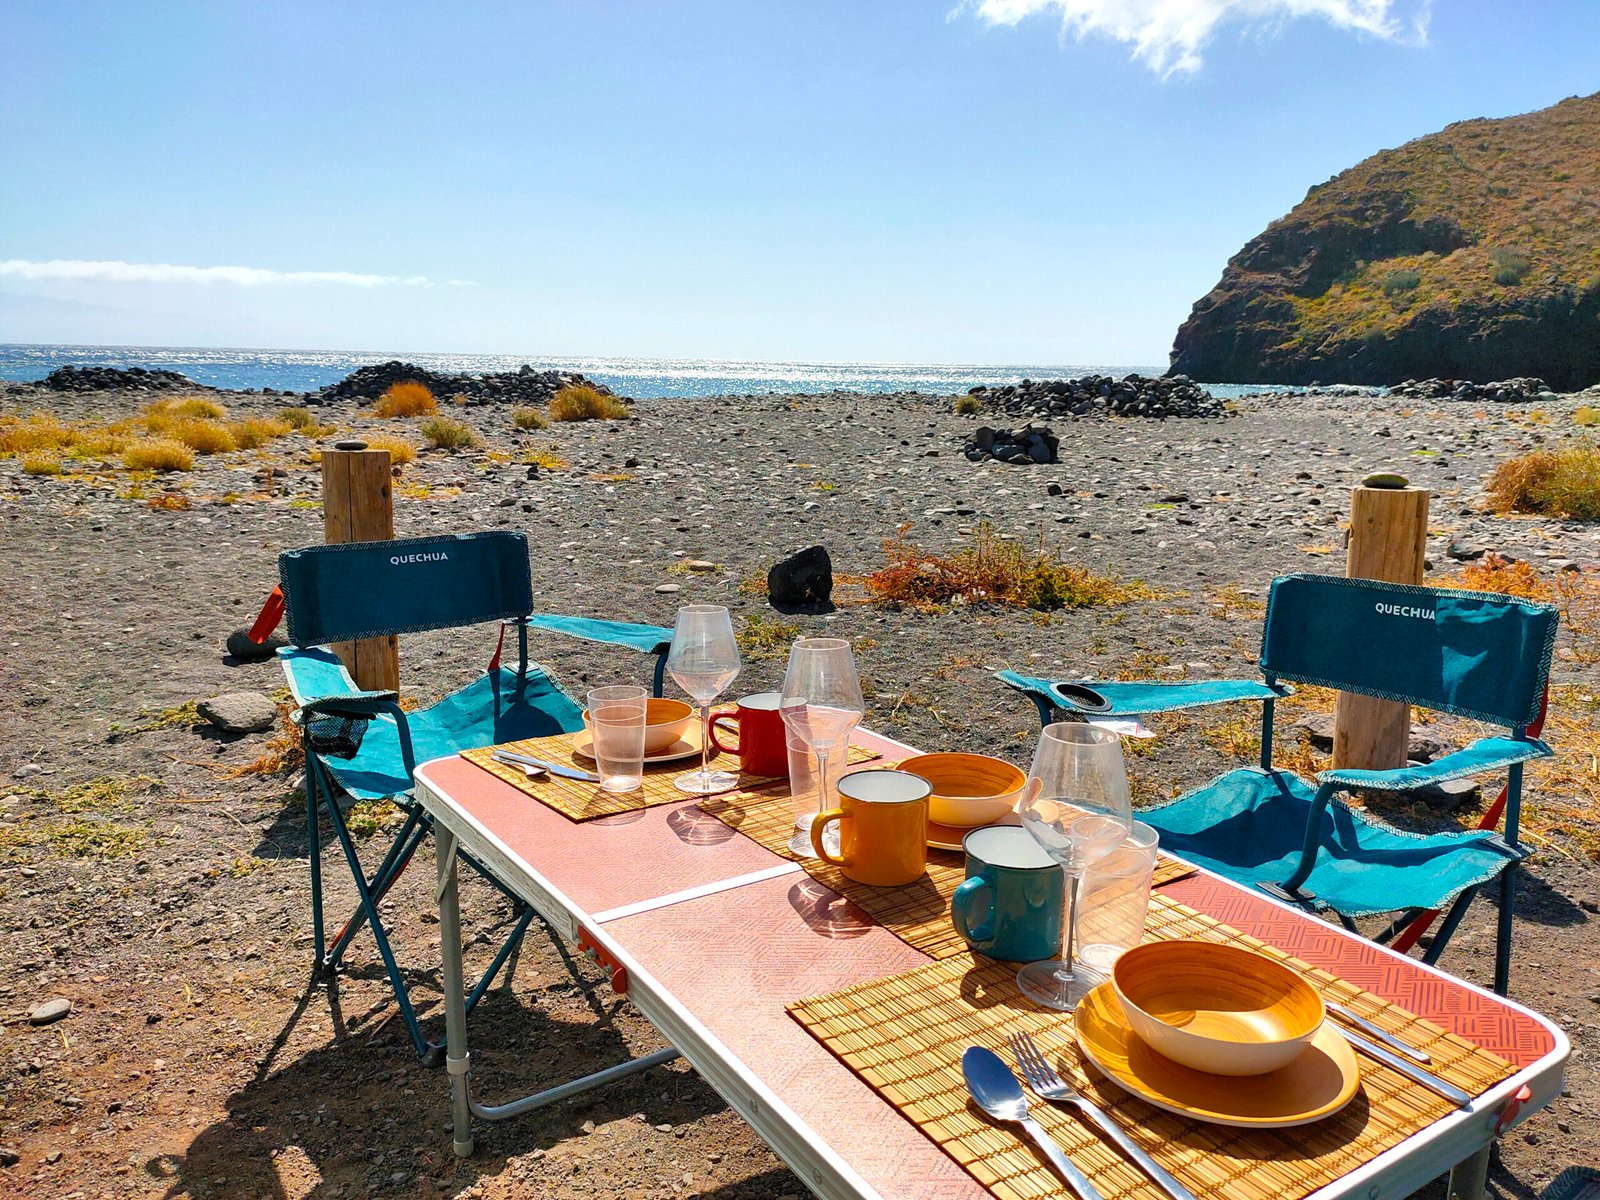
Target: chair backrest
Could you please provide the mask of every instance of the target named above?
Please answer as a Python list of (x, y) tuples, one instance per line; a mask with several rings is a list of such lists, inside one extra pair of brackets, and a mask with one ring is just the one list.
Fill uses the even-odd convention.
[(497, 531), (400, 539), (390, 541), (312, 546), (280, 554), (279, 567), (290, 641), (304, 647), (340, 641), (463, 626), (527, 616), (532, 610), (531, 578), (526, 538), (522, 533)]
[(1271, 588), (1259, 666), (1273, 677), (1407, 702), (1518, 729), (1538, 716), (1549, 671), (1558, 616), (1554, 607), (1498, 594), (1421, 587), (1339, 577), (1298, 574), (1277, 578)]

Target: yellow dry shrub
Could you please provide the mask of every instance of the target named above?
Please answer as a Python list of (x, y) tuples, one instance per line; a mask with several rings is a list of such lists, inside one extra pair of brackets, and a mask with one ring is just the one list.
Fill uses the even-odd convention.
[(411, 442), (401, 437), (381, 436), (368, 436), (364, 438), (369, 448), (388, 451), (393, 466), (404, 466), (414, 461), (417, 455), (417, 447)]
[(0, 458), (66, 449), (79, 437), (79, 431), (50, 414), (30, 414), (27, 418), (0, 417)]
[(158, 432), (156, 426), (183, 419), (198, 419), (221, 420), (226, 417), (226, 409), (219, 403), (206, 397), (197, 396), (169, 397), (150, 402), (141, 410), (147, 426), (154, 432)]
[(603, 393), (592, 387), (584, 385), (570, 385), (559, 390), (551, 400), (549, 406), (549, 419), (553, 421), (577, 421), (597, 419), (625, 419), (631, 415), (630, 411), (618, 398)]
[(277, 414), (278, 418), (295, 430), (310, 433), (314, 433), (321, 427), (315, 416), (306, 406), (281, 408)]
[(227, 427), (232, 436), (237, 448), (246, 450), (260, 447), (279, 437), (287, 435), (294, 428), (288, 422), (280, 419), (256, 417), (234, 421)]
[(470, 447), (477, 444), (477, 436), (470, 426), (463, 422), (446, 417), (434, 416), (421, 423), (418, 429), (430, 447), (452, 450)]
[(1600, 520), (1600, 448), (1591, 443), (1578, 442), (1559, 449), (1535, 452), (1505, 461), (1496, 468), (1488, 483), (1490, 503), (1497, 510), (1535, 513), (1581, 520)]
[(180, 418), (162, 431), (166, 438), (179, 442), (202, 455), (232, 452), (238, 448), (233, 434), (228, 427), (218, 421), (207, 418)]
[(389, 387), (374, 405), (373, 412), (375, 416), (386, 418), (407, 417), (437, 413), (437, 403), (431, 391), (425, 385), (415, 381), (399, 381)]
[(152, 438), (140, 438), (130, 443), (122, 453), (123, 464), (128, 470), (170, 471), (189, 471), (194, 465), (194, 452), (188, 445), (170, 438)]
[(520, 407), (513, 410), (511, 415), (514, 428), (521, 430), (538, 430), (547, 428), (549, 423), (547, 418), (537, 408)]
[(22, 470), (24, 474), (32, 476), (50, 476), (62, 474), (61, 460), (55, 453), (46, 451), (34, 451), (22, 459)]

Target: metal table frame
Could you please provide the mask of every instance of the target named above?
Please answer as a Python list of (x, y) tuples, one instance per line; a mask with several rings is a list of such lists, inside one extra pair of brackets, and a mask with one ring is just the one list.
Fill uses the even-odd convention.
[[(816, 1195), (832, 1200), (882, 1200), (877, 1190), (778, 1094), (764, 1083), (631, 953), (624, 939), (607, 934), (608, 922), (801, 872), (799, 865), (772, 855), (772, 866), (598, 912), (587, 912), (533, 864), (519, 856), (429, 777), (430, 763), (418, 768), (416, 797), (435, 820), (442, 964), (455, 1153), (464, 1156), (473, 1152), (472, 1119), (506, 1119), (672, 1059), (681, 1055), (759, 1134)], [(457, 884), (457, 852), (464, 850), (489, 867), (505, 886), (539, 912), (558, 933), (626, 974), (628, 997), (671, 1047), (505, 1105), (483, 1105), (472, 1098)], [(1450, 1170), (1452, 1194), (1474, 1199), (1483, 1193), (1490, 1149), (1504, 1115), (1507, 1129), (1556, 1097), (1570, 1046), (1562, 1031), (1540, 1015), (1500, 997), (1492, 997), (1543, 1025), (1554, 1037), (1554, 1049), (1459, 1110), (1310, 1196), (1307, 1200), (1399, 1200)], [(1407, 964), (1486, 997), (1492, 993), (1406, 958)], [(899, 1119), (890, 1105), (882, 1103), (885, 1120)], [(868, 734), (874, 743), (911, 750)], [(1271, 897), (1256, 898), (1294, 912)], [(1529, 1094), (1517, 1105), (1516, 1097), (1525, 1087)], [(503, 787), (485, 772), (484, 781)]]

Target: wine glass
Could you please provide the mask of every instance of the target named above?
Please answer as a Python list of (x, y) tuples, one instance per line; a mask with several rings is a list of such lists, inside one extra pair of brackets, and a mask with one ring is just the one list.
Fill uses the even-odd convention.
[(1085, 869), (1123, 843), (1131, 828), (1131, 802), (1119, 735), (1089, 723), (1064, 722), (1052, 724), (1043, 729), (1017, 812), (1036, 842), (1062, 867), (1067, 877), (1069, 910), (1062, 959), (1033, 963), (1021, 969), (1016, 978), (1021, 991), (1039, 1004), (1069, 1012), (1100, 980), (1073, 963), (1078, 912), (1078, 893)]
[[(817, 756), (818, 811), (830, 807), (828, 767), (833, 751), (846, 742), (864, 713), (864, 702), (850, 643), (845, 639), (808, 637), (799, 639), (792, 645), (781, 693), (780, 714), (790, 735)], [(805, 857), (814, 857), (809, 833), (816, 811), (796, 816), (794, 833), (789, 844), (790, 851)]]
[(673, 679), (698, 706), (701, 721), (702, 749), (700, 769), (677, 777), (673, 781), (678, 790), (697, 795), (708, 795), (729, 790), (737, 785), (737, 775), (724, 770), (712, 771), (708, 766), (710, 738), (709, 719), (711, 702), (723, 693), (739, 673), (741, 662), (728, 608), (714, 605), (688, 605), (679, 608), (666, 665)]

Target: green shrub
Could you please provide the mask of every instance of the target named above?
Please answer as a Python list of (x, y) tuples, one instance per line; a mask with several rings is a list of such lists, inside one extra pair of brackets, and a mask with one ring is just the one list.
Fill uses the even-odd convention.
[(1532, 262), (1524, 252), (1511, 248), (1497, 247), (1489, 251), (1489, 263), (1493, 269), (1492, 278), (1495, 283), (1507, 286), (1519, 285), (1532, 268)]
[(1421, 282), (1420, 272), (1407, 268), (1390, 271), (1385, 277), (1382, 286), (1386, 295), (1393, 296), (1415, 289)]

